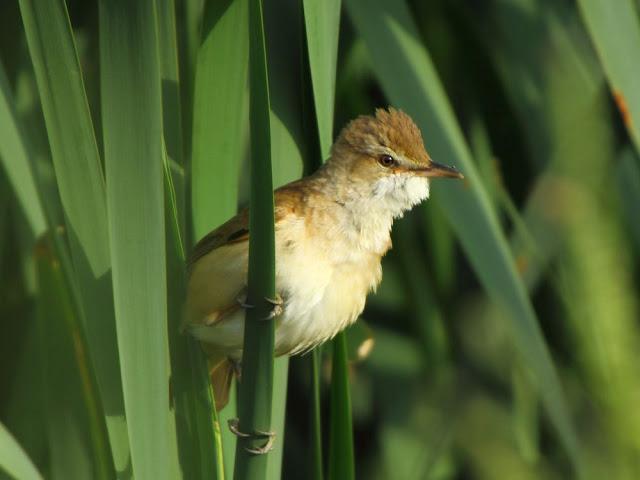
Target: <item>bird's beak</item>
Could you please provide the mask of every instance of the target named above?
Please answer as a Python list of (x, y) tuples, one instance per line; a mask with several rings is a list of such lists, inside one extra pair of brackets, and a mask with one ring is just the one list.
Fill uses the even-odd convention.
[(464, 177), (455, 167), (448, 166), (434, 162), (430, 162), (430, 163), (427, 167), (412, 169), (415, 173), (421, 176), (430, 177), (437, 177), (450, 178), (463, 179)]

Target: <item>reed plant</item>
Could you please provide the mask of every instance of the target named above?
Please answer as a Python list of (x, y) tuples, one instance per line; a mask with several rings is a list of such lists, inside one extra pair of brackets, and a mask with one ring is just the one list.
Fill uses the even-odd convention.
[[(640, 252), (640, 95), (638, 90), (640, 19), (637, 2), (498, 0), (421, 2), (410, 0), (136, 0), (17, 0), (0, 4), (0, 478), (34, 479), (145, 478), (315, 478), (638, 478), (640, 374), (635, 358), (640, 344), (639, 264)], [(385, 258), (381, 288), (370, 296), (362, 320), (321, 348), (301, 357), (273, 359), (274, 321), (260, 321), (276, 293), (272, 189), (310, 173), (328, 158), (335, 134), (349, 119), (389, 104), (407, 111), (421, 128), (430, 156), (463, 170), (467, 182), (433, 185), (431, 200), (395, 225), (393, 251)], [(229, 406), (216, 413), (201, 345), (181, 329), (186, 281), (185, 260), (195, 242), (246, 204), (252, 212), (248, 299), (258, 307), (248, 312), (242, 381), (233, 387)], [(250, 455), (246, 446), (261, 446), (265, 439), (237, 439), (226, 427), (237, 416), (240, 431), (274, 431), (276, 447), (265, 455)]]

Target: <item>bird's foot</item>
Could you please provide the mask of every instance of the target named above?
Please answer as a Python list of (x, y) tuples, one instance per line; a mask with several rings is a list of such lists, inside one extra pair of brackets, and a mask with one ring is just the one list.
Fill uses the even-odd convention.
[(282, 298), (279, 294), (276, 294), (276, 297), (274, 298), (265, 297), (264, 299), (273, 306), (271, 310), (268, 315), (263, 320), (269, 320), (279, 316), (283, 313), (284, 309), (284, 302)]
[[(269, 312), (267, 316), (262, 319), (264, 320), (269, 320), (281, 315), (284, 310), (283, 308), (284, 302), (282, 298), (279, 294), (276, 294), (275, 298), (265, 297), (264, 298), (265, 301), (272, 305), (272, 308)], [(242, 293), (236, 298), (236, 302), (244, 309), (251, 309), (255, 308), (255, 305), (247, 302), (247, 293)]]
[(238, 305), (245, 309), (251, 309), (255, 308), (255, 305), (247, 303), (247, 295), (246, 290), (235, 298)]
[(245, 447), (246, 451), (255, 455), (260, 455), (265, 454), (272, 450), (275, 440), (275, 432), (266, 432), (257, 430), (252, 433), (246, 433), (239, 430), (239, 418), (233, 418), (228, 421), (229, 430), (235, 435), (240, 438), (266, 439), (266, 441), (264, 445), (260, 447)]

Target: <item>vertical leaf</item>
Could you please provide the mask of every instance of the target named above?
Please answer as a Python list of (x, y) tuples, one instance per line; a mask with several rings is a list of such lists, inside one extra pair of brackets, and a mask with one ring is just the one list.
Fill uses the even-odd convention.
[[(249, 11), (250, 53), (250, 93), (251, 173), (250, 233), (248, 284), (247, 301), (256, 307), (247, 311), (244, 331), (243, 360), (243, 380), (240, 385), (239, 410), (239, 426), (241, 431), (252, 434), (270, 431), (271, 420), (274, 350), (274, 319), (267, 320), (273, 306), (266, 299), (275, 297), (275, 258), (273, 190), (271, 166), (270, 113), (269, 91), (263, 17), (261, 0), (251, 0)], [(265, 478), (267, 466), (267, 455), (254, 455), (246, 449), (262, 447), (266, 439), (253, 437), (238, 438), (234, 479)]]
[(329, 454), (329, 471), (328, 478), (334, 480), (340, 479), (344, 480), (355, 479), (355, 465), (354, 460), (351, 405), (347, 361), (347, 353), (346, 336), (343, 332), (336, 336), (333, 342), (333, 362), (331, 392), (331, 408)]
[(196, 63), (200, 41), (200, 34), (204, 0), (182, 0), (177, 3), (176, 8), (178, 44), (178, 58), (181, 78), (180, 87), (183, 130), (184, 139), (190, 140), (185, 143), (185, 151), (190, 153), (192, 133), (192, 127), (194, 100), (194, 88)]
[(159, 57), (162, 94), (162, 104), (164, 139), (167, 154), (169, 158), (169, 165), (173, 167), (172, 183), (175, 192), (176, 210), (181, 237), (185, 235), (185, 193), (184, 170), (184, 156), (182, 118), (180, 99), (180, 80), (178, 68), (175, 9), (174, 0), (157, 0)]
[(321, 480), (324, 478), (323, 467), (322, 444), (321, 415), (321, 390), (320, 385), (321, 347), (317, 347), (312, 350), (310, 357), (312, 393), (311, 416), (310, 427), (311, 432), (310, 451), (310, 462), (311, 478), (314, 480)]
[[(297, 2), (290, 2), (286, 0), (272, 0), (265, 5), (264, 15), (266, 48), (269, 53), (267, 58), (269, 83), (270, 117), (270, 131), (273, 183), (276, 188), (300, 177), (303, 169), (303, 158), (304, 140), (302, 132), (301, 88), (302, 68), (301, 62), (303, 33), (302, 22), (302, 5)], [(275, 360), (274, 367), (272, 414), (272, 429), (277, 433), (272, 453), (268, 456), (267, 479), (280, 479), (283, 455), (289, 359), (286, 355)]]
[(172, 448), (169, 405), (169, 388), (167, 334), (167, 308), (163, 182), (162, 121), (160, 76), (154, 2), (150, 0), (132, 2), (108, 0), (99, 2), (100, 24), (100, 48), (103, 127), (114, 295), (117, 331), (125, 405), (131, 449), (131, 458), (134, 476), (141, 478), (170, 478), (176, 470), (176, 453)]

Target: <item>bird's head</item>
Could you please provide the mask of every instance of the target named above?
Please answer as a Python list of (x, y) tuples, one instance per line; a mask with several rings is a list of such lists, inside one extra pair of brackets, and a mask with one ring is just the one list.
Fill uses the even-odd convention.
[(447, 166), (434, 162), (426, 151), (420, 130), (410, 117), (401, 110), (390, 107), (386, 109), (377, 109), (374, 116), (359, 116), (345, 126), (334, 144), (328, 166), (340, 172), (340, 177), (345, 179), (354, 191), (361, 195), (386, 203), (396, 216), (427, 198), (429, 194), (429, 180), (436, 177), (463, 178), (462, 174), (452, 167)]

